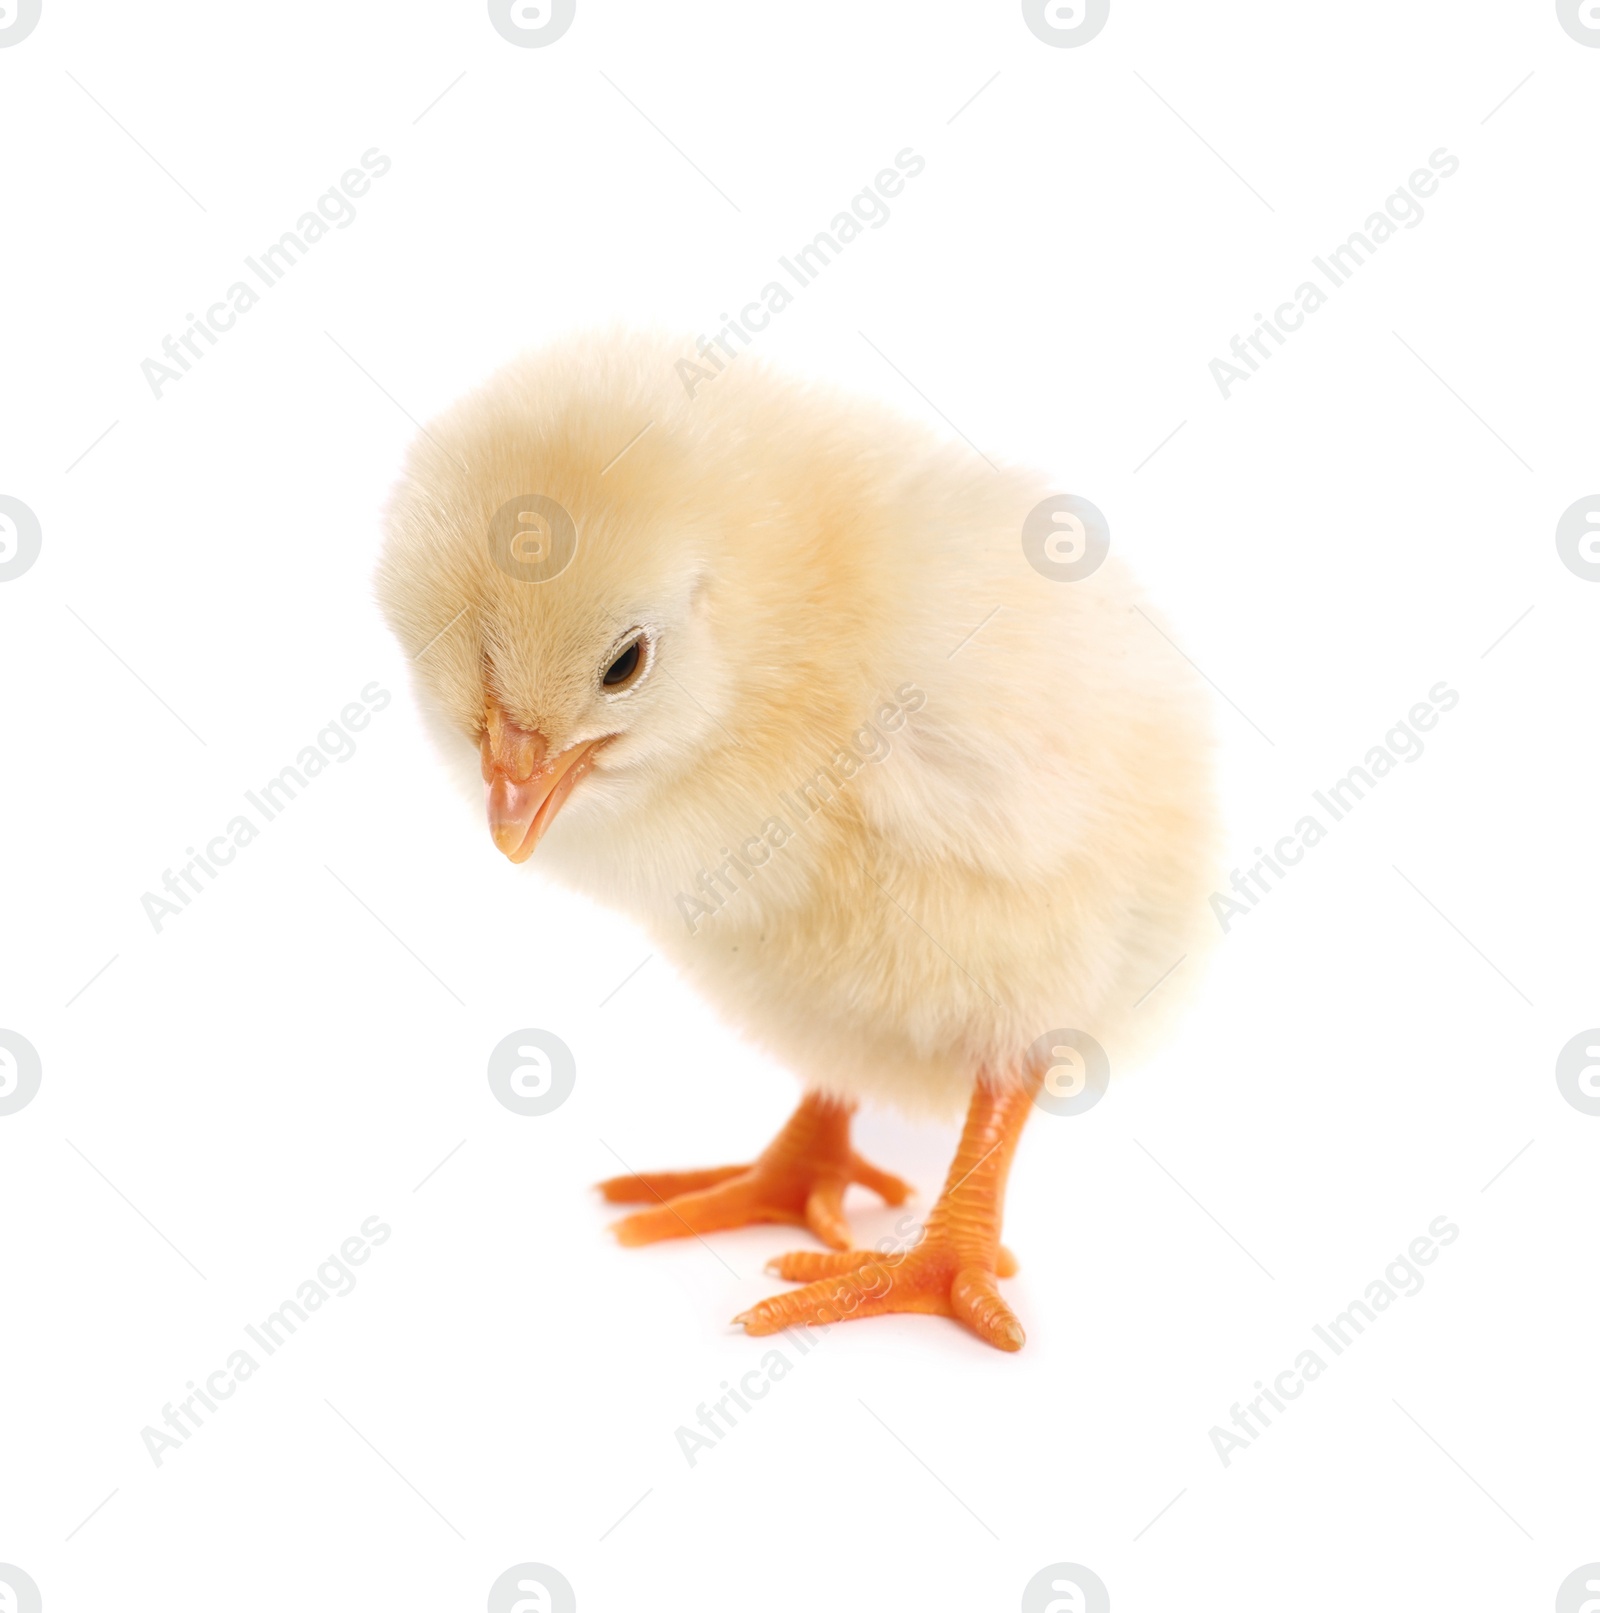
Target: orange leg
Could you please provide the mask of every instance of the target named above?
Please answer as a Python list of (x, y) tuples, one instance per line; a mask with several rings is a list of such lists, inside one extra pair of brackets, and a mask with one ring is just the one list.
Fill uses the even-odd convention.
[(655, 1202), (655, 1207), (614, 1222), (612, 1230), (622, 1244), (637, 1245), (762, 1222), (786, 1222), (805, 1226), (830, 1247), (844, 1251), (850, 1244), (849, 1228), (841, 1209), (845, 1188), (853, 1182), (865, 1185), (891, 1205), (902, 1204), (911, 1190), (906, 1183), (863, 1160), (851, 1147), (848, 1130), (855, 1106), (809, 1093), (781, 1132), (753, 1164), (687, 1171), (647, 1173), (614, 1177), (597, 1185), (607, 1200), (615, 1203)]
[(753, 1335), (770, 1334), (793, 1325), (824, 1325), (841, 1320), (899, 1312), (922, 1312), (954, 1317), (997, 1348), (1015, 1351), (1024, 1343), (1023, 1328), (998, 1291), (996, 1278), (1016, 1270), (1015, 1263), (999, 1243), (1003, 1196), (1010, 1163), (1040, 1080), (1036, 1073), (1023, 1082), (995, 1087), (980, 1080), (972, 1099), (961, 1142), (941, 1196), (929, 1216), (923, 1239), (910, 1250), (890, 1253), (859, 1250), (838, 1254), (788, 1253), (768, 1268), (785, 1279), (806, 1282), (806, 1286), (761, 1302), (734, 1319)]

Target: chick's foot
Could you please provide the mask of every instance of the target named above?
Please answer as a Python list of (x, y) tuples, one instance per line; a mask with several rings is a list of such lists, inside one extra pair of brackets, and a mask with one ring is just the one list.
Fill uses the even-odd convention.
[(733, 1319), (751, 1335), (767, 1335), (795, 1325), (827, 1325), (839, 1321), (902, 1312), (942, 1315), (960, 1321), (987, 1342), (1008, 1352), (1020, 1349), (1026, 1337), (1016, 1315), (1000, 1295), (996, 1279), (1016, 1271), (1016, 1260), (998, 1243), (1004, 1188), (1014, 1150), (1038, 1083), (1036, 1076), (1015, 1085), (993, 1087), (980, 1083), (975, 1091), (959, 1151), (921, 1241), (905, 1251), (792, 1252), (769, 1264), (768, 1271), (805, 1286), (757, 1304)]
[(893, 1206), (903, 1203), (911, 1191), (907, 1183), (862, 1159), (849, 1144), (849, 1124), (855, 1106), (809, 1093), (781, 1132), (753, 1164), (674, 1172), (643, 1173), (614, 1177), (597, 1185), (607, 1201), (618, 1203), (653, 1202), (654, 1206), (614, 1223), (611, 1230), (621, 1243), (632, 1246), (763, 1222), (783, 1222), (805, 1226), (833, 1249), (848, 1250), (851, 1235), (842, 1210), (843, 1192), (852, 1183), (861, 1183)]

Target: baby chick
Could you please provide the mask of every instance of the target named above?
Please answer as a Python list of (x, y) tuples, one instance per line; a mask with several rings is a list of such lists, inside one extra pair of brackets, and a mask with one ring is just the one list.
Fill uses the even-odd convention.
[[(882, 408), (782, 377), (747, 354), (686, 386), (677, 363), (688, 346), (618, 335), (570, 342), (510, 365), (420, 433), (388, 509), (378, 594), (447, 750), (478, 753), (494, 843), (515, 863), (535, 853), (554, 877), (628, 914), (737, 1027), (796, 1071), (806, 1095), (782, 1134), (750, 1165), (622, 1177), (600, 1184), (608, 1200), (651, 1204), (614, 1228), (626, 1245), (774, 1220), (804, 1224), (836, 1252), (787, 1254), (774, 1269), (805, 1284), (735, 1318), (756, 1335), (798, 1323), (912, 1310), (953, 1316), (1002, 1349), (1020, 1348), (1024, 1333), (995, 1280), (1014, 1269), (998, 1241), (1004, 1186), (1018, 1137), (1044, 1081), (1092, 1037), (1121, 1062), (1156, 1017), (1150, 986), (1199, 945), (1213, 831), (1206, 712), (1193, 679), (1114, 557), (1074, 581), (1024, 553), (1023, 522), (1054, 490), (1038, 473), (1001, 468)], [(854, 1181), (897, 1205), (909, 1189), (852, 1151), (849, 1119), (863, 1097), (939, 1114), (968, 1109), (958, 1155), (916, 1247), (889, 1254), (852, 1250), (841, 1198)], [(1070, 557), (1083, 529), (1066, 520), (1050, 554)]]

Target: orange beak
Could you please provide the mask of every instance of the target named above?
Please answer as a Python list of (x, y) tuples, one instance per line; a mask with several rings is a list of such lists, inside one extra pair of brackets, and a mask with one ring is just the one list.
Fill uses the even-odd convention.
[(588, 741), (550, 757), (544, 735), (513, 723), (493, 699), (486, 705), (485, 728), (481, 741), (482, 775), (486, 783), (488, 820), (494, 844), (515, 864), (528, 859), (573, 789), (591, 767), (593, 754), (603, 740)]

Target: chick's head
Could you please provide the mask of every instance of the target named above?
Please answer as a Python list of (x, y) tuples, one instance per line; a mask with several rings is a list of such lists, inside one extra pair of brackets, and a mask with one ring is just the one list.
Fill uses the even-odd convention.
[(697, 500), (684, 444), (651, 423), (650, 401), (601, 368), (559, 359), (506, 371), (428, 427), (416, 441), (389, 506), (377, 582), (380, 603), (413, 668), (418, 693), (446, 745), (477, 750), (494, 842), (513, 862), (527, 859), (576, 790), (573, 818), (595, 826), (685, 782), (720, 728), (735, 686), (722, 674), (731, 650), (715, 627), (716, 560), (721, 533)]

